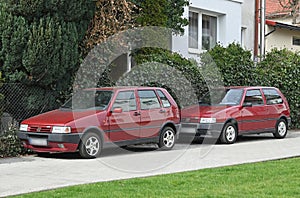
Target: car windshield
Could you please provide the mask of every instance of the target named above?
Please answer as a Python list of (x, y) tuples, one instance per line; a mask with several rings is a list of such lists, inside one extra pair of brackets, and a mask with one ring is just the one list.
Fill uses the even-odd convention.
[(227, 90), (219, 89), (215, 89), (208, 92), (199, 100), (199, 105), (200, 105), (221, 106), (226, 105), (234, 106), (239, 104), (242, 98), (243, 92), (243, 90), (241, 89), (225, 89)]
[(79, 109), (83, 110), (88, 109), (93, 109), (102, 110), (106, 109), (112, 97), (113, 93), (112, 91), (87, 90), (83, 90), (78, 92), (71, 97), (61, 108), (66, 108), (75, 110)]

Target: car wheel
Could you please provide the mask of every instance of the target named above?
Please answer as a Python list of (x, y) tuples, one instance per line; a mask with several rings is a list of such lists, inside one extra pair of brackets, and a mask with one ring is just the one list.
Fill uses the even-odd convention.
[(287, 129), (288, 129), (286, 121), (283, 119), (279, 119), (277, 123), (276, 124), (275, 133), (273, 133), (274, 137), (280, 139), (285, 138), (285, 137), (287, 134)]
[(79, 152), (82, 157), (85, 158), (89, 159), (99, 157), (102, 149), (102, 141), (98, 134), (97, 134), (94, 132), (87, 132), (82, 138), (79, 147)]
[(162, 131), (159, 138), (159, 142), (158, 144), (159, 148), (163, 149), (164, 150), (170, 150), (174, 147), (175, 143), (175, 131), (170, 127), (165, 127)]
[(224, 127), (221, 134), (220, 138), (220, 142), (226, 144), (231, 144), (235, 143), (236, 139), (237, 139), (237, 135), (238, 135), (236, 126), (232, 123), (226, 123)]

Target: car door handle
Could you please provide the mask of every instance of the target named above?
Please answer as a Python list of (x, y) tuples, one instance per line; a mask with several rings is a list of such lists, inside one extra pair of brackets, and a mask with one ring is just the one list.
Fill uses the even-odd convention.
[(139, 116), (142, 115), (138, 112), (134, 112), (133, 116), (134, 115), (135, 116)]
[(158, 112), (161, 113), (166, 113), (166, 111), (162, 109)]

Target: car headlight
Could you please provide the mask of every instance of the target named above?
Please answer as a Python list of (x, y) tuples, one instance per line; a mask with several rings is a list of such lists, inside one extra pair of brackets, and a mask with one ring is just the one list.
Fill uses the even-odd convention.
[(22, 131), (27, 131), (28, 129), (28, 125), (26, 124), (21, 124), (19, 130)]
[(200, 121), (200, 123), (216, 123), (216, 118), (201, 118)]
[(54, 126), (52, 129), (52, 133), (71, 133), (71, 127), (66, 127), (58, 126)]

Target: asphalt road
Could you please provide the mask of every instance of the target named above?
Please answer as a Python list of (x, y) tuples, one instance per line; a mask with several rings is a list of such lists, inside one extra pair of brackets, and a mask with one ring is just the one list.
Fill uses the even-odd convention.
[(126, 149), (114, 148), (104, 150), (100, 158), (89, 160), (81, 159), (78, 154), (54, 154), (42, 157), (32, 156), (0, 160), (0, 197), (50, 189), (80, 184), (123, 179), (148, 176), (209, 168), (277, 159), (300, 156), (300, 131), (291, 131), (285, 139), (280, 140), (274, 139), (272, 135), (268, 134), (242, 137), (233, 145), (212, 144), (197, 142), (189, 145), (187, 140), (179, 142), (172, 151), (158, 151), (155, 145), (147, 145), (131, 147)]

